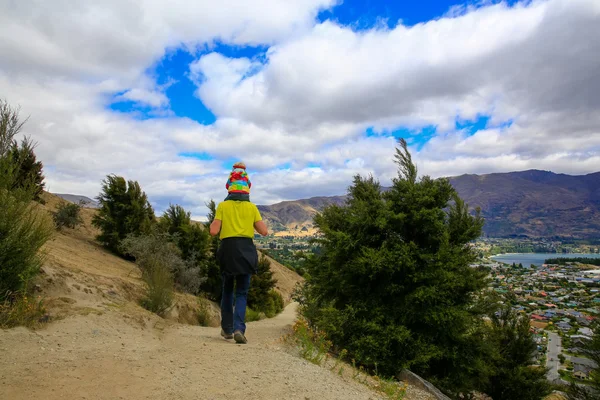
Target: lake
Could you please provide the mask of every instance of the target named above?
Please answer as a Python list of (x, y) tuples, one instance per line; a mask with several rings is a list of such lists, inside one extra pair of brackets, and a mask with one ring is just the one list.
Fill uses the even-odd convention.
[(518, 265), (520, 262), (525, 267), (529, 267), (533, 264), (538, 266), (544, 263), (545, 260), (551, 258), (574, 258), (578, 257), (593, 258), (600, 258), (600, 254), (588, 254), (570, 253), (566, 254), (560, 253), (511, 253), (509, 254), (504, 254), (493, 256), (490, 258), (495, 261), (511, 264), (514, 263)]

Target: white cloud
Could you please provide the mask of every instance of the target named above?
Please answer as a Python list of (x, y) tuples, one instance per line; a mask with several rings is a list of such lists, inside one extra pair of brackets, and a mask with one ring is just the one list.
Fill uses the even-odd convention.
[[(305, 0), (290, 2), (259, 0), (209, 2), (109, 0), (103, 2), (58, 0), (51, 3), (0, 0), (0, 94), (31, 117), (24, 130), (38, 142), (37, 154), (45, 166), (49, 190), (95, 196), (104, 175), (114, 172), (139, 181), (159, 209), (169, 202), (184, 204), (196, 217), (205, 214), (204, 201), (224, 198), (227, 169), (220, 160), (242, 158), (248, 163), (253, 181), (253, 200), (261, 204), (307, 196), (344, 193), (355, 173), (372, 174), (388, 185), (397, 170), (393, 163), (394, 139), (382, 136), (364, 137), (363, 131), (371, 126), (377, 132), (436, 125), (439, 133), (421, 148), (415, 136), (413, 149), (421, 172), (439, 176), (536, 168), (571, 173), (598, 171), (600, 160), (600, 2), (592, 0), (540, 0), (509, 7), (504, 4), (454, 11), (446, 17), (414, 26), (379, 27), (361, 32), (331, 22), (315, 23), (318, 10), (336, 3), (331, 0)], [(215, 40), (236, 44), (270, 45), (265, 59), (229, 58), (216, 52), (205, 54), (190, 65), (190, 77), (198, 86), (196, 95), (217, 115), (217, 122), (208, 126), (170, 114), (167, 86), (159, 86), (148, 71), (170, 50), (183, 45), (191, 51), (211, 47)], [(159, 110), (162, 118), (142, 118), (106, 108), (113, 101), (130, 101)], [(474, 119), (480, 114), (491, 115), (489, 128), (473, 134), (454, 129), (455, 118)], [(217, 158), (209, 161), (179, 156), (184, 152), (206, 152)], [(511, 126), (497, 127), (509, 119)]]

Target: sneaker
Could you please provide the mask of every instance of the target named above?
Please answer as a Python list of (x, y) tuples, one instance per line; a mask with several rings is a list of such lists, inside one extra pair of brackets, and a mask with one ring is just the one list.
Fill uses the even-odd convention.
[(241, 344), (247, 344), (247, 340), (245, 336), (241, 331), (237, 330), (234, 333), (234, 338), (236, 343)]
[(225, 332), (222, 328), (221, 332), (221, 336), (225, 339), (233, 339), (234, 337), (234, 335), (230, 333), (225, 333)]

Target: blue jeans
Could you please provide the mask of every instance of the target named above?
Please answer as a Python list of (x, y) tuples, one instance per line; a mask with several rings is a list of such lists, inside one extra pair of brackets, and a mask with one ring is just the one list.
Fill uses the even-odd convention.
[[(246, 313), (247, 297), (251, 279), (251, 275), (239, 275), (235, 276), (223, 274), (223, 288), (221, 304), (221, 326), (225, 333), (232, 333), (237, 330), (245, 334), (246, 328), (245, 319)], [(235, 290), (235, 311), (234, 308), (234, 282), (236, 287)]]

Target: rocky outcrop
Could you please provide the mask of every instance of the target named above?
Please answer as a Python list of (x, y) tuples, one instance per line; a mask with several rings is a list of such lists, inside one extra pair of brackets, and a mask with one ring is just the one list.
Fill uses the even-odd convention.
[(405, 382), (410, 385), (427, 392), (433, 396), (437, 400), (452, 400), (447, 396), (442, 393), (442, 392), (429, 382), (417, 375), (408, 370), (402, 370), (398, 376), (398, 380)]

